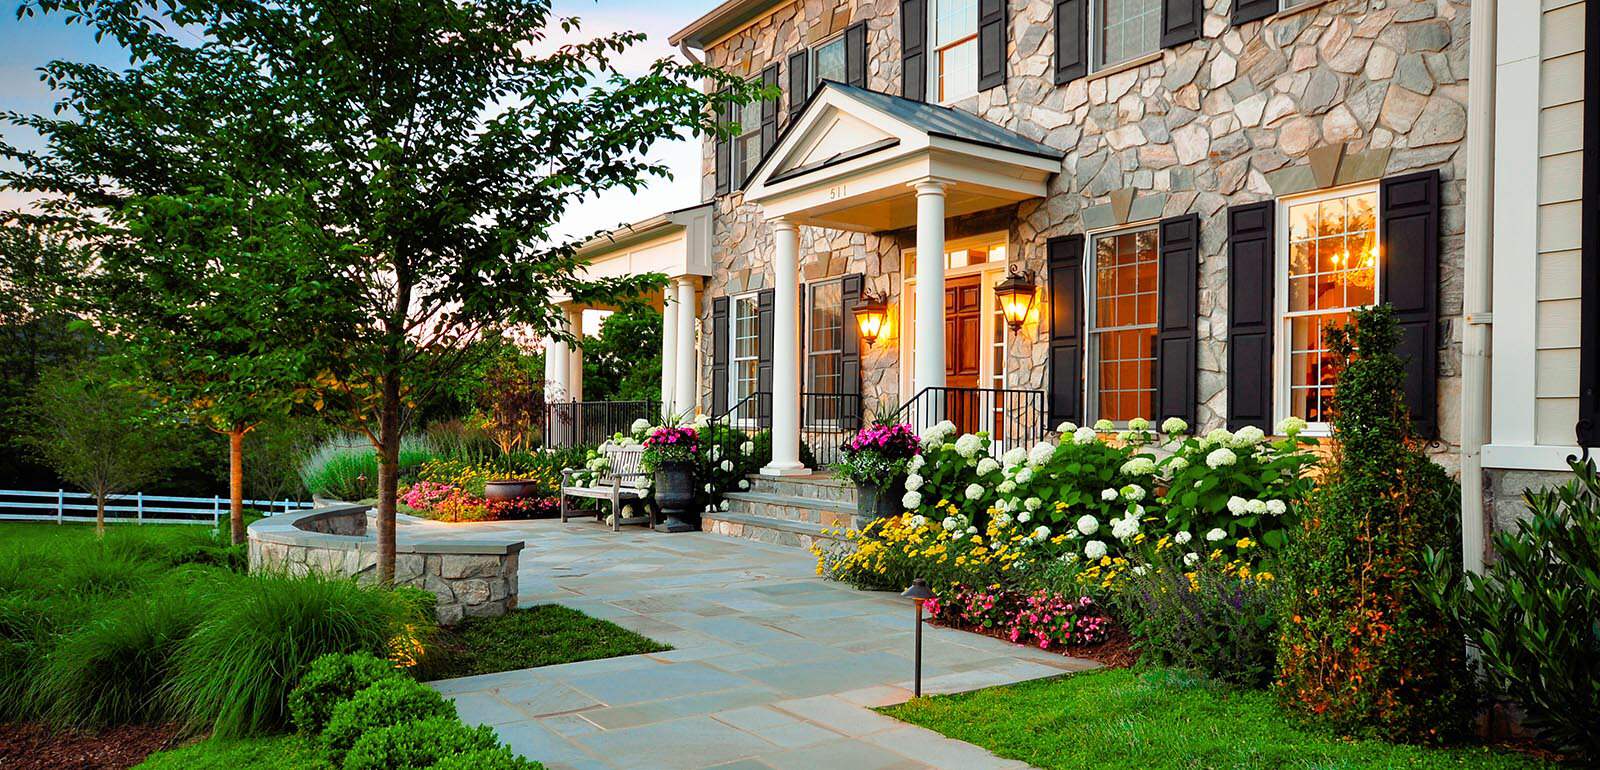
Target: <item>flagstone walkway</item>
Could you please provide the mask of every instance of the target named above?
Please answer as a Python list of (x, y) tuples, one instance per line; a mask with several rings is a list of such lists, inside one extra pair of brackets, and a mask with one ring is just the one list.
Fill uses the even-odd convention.
[[(631, 527), (615, 534), (592, 523), (537, 521), (451, 527), (465, 537), (499, 533), (526, 539), (520, 565), (520, 604), (560, 603), (674, 646), (670, 651), (434, 682), (434, 687), (454, 700), (463, 720), (491, 725), (513, 749), (552, 768), (825, 768), (829, 770), (1026, 767), (975, 747), (871, 711), (910, 698), (914, 629), (910, 604), (891, 593), (862, 592), (815, 577), (813, 557), (801, 550), (701, 533), (666, 535)], [(983, 636), (928, 626), (924, 638), (924, 691), (932, 694), (962, 691), (1094, 668), (1095, 663), (1016, 646)]]

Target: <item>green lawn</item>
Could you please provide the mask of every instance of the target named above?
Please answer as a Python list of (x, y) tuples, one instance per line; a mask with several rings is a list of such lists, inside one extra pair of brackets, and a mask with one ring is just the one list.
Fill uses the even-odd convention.
[(1307, 770), (1353, 770), (1357, 768), (1540, 768), (1553, 766), (1528, 757), (1475, 748), (1441, 750), (1344, 739), (1302, 728), (1284, 715), (1264, 692), (1229, 690), (1182, 672), (1104, 670), (955, 695), (925, 698), (881, 710), (886, 714), (1042, 768), (1094, 768), (1098, 770), (1161, 768), (1303, 768)]
[(316, 770), (331, 769), (314, 742), (296, 735), (285, 735), (233, 741), (208, 740), (185, 747), (157, 753), (136, 766), (135, 770), (276, 770), (280, 768), (294, 768), (298, 770)]
[(665, 651), (671, 648), (614, 624), (559, 605), (539, 605), (496, 618), (474, 618), (446, 631), (430, 646), (426, 670), (418, 674), (426, 679), (443, 679), (619, 656)]

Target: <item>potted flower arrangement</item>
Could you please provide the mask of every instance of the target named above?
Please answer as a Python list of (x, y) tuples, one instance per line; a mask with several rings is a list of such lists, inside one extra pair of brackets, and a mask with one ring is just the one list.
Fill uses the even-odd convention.
[(655, 498), (664, 518), (657, 526), (657, 531), (668, 532), (697, 531), (698, 527), (683, 520), (692, 516), (689, 511), (695, 500), (694, 467), (700, 448), (700, 436), (694, 427), (659, 426), (649, 431), (643, 442), (644, 448), (642, 463), (646, 471), (654, 475)]
[(865, 521), (896, 515), (902, 486), (910, 460), (921, 452), (919, 437), (910, 425), (878, 420), (851, 437), (842, 448), (842, 459), (834, 467), (838, 475), (853, 482), (857, 489), (858, 515)]

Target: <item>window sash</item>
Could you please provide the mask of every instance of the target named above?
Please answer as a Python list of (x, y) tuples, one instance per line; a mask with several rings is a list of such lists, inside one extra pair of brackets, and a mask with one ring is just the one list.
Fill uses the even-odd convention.
[(932, 55), (929, 60), (937, 101), (947, 102), (965, 98), (977, 94), (977, 64), (978, 9), (976, 0), (935, 0), (929, 4), (930, 22), (928, 26)]
[[(735, 406), (758, 390), (758, 374), (760, 354), (760, 327), (758, 299), (755, 293), (734, 298), (729, 315), (729, 405)], [(753, 417), (754, 412), (737, 414), (738, 420)], [(746, 405), (747, 412), (755, 405)]]
[[(1091, 0), (1091, 43), (1093, 70), (1100, 70), (1159, 51), (1162, 15), (1161, 0)], [(1131, 46), (1146, 43), (1136, 49)]]
[(848, 78), (846, 58), (846, 45), (843, 33), (819, 44), (812, 49), (811, 62), (813, 83), (819, 83), (826, 79), (838, 82), (846, 82)]
[[(1089, 391), (1088, 408), (1094, 419), (1106, 418), (1122, 424), (1135, 416), (1153, 420), (1155, 408), (1155, 339), (1157, 331), (1159, 247), (1156, 228), (1149, 226), (1094, 235), (1089, 240), (1089, 254), (1085, 262), (1088, 276), (1086, 293)], [(1104, 264), (1100, 248), (1108, 241), (1112, 241), (1114, 264)], [(1112, 271), (1113, 293), (1102, 293), (1102, 271)], [(1126, 243), (1133, 251), (1133, 261), (1125, 261), (1116, 253)], [(1104, 375), (1108, 366), (1117, 373), (1111, 382)], [(1140, 272), (1148, 266), (1150, 274), (1143, 284)], [(1130, 304), (1132, 317), (1126, 321), (1121, 317)], [(1106, 309), (1112, 312), (1108, 323)]]

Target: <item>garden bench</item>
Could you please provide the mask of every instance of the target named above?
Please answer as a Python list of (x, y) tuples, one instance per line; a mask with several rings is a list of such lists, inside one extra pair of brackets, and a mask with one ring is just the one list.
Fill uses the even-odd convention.
[[(626, 502), (641, 502), (647, 491), (639, 486), (639, 481), (649, 476), (642, 468), (643, 447), (639, 445), (624, 446), (608, 444), (601, 445), (600, 452), (609, 463), (609, 469), (604, 475), (587, 485), (573, 483), (572, 478), (581, 469), (563, 469), (560, 491), (560, 519), (564, 524), (572, 513), (585, 512), (569, 506), (568, 498), (583, 498), (610, 502), (613, 532), (619, 530), (621, 524), (646, 523), (653, 527), (655, 523), (654, 514), (622, 518), (621, 507)], [(595, 520), (600, 521), (605, 511), (602, 505), (594, 509)]]

